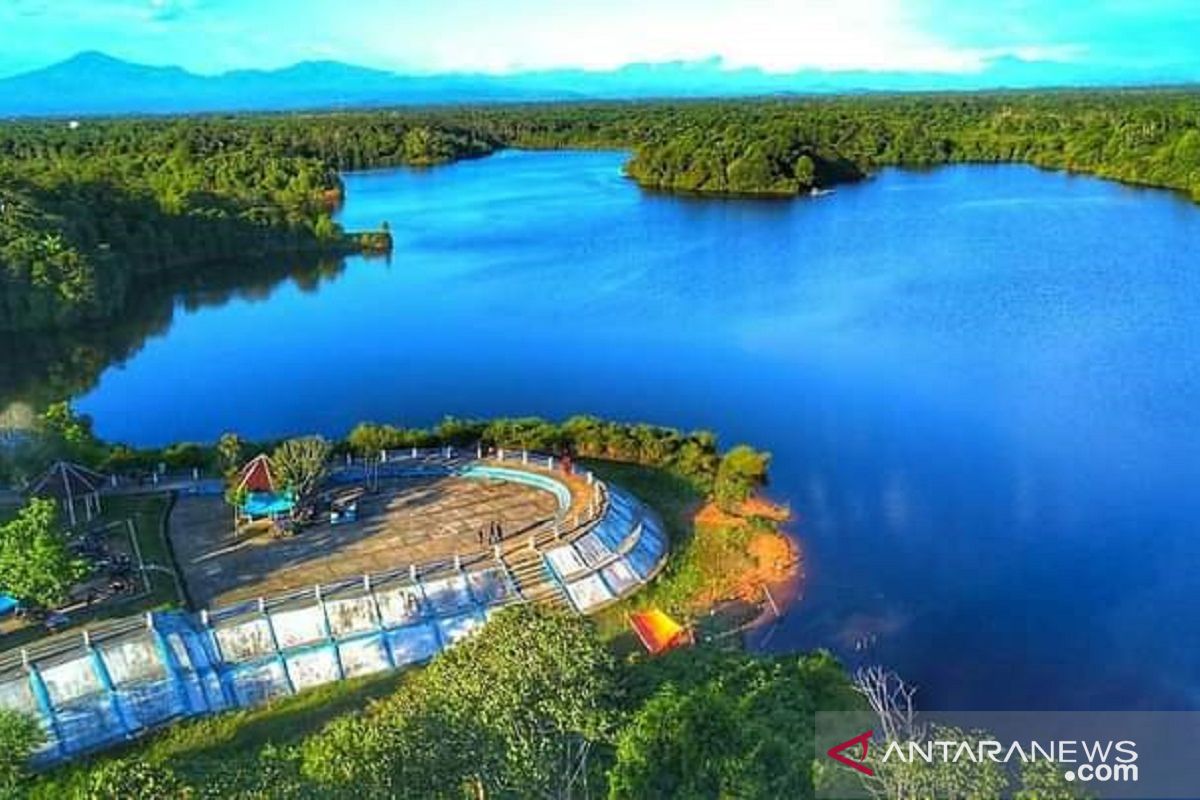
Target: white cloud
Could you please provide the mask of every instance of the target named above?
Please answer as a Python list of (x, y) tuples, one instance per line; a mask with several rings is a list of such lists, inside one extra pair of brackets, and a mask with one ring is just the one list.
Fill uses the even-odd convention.
[[(430, 4), (396, 9), (394, 24), (386, 24), (386, 10), (380, 4), (381, 24), (363, 27), (361, 20), (348, 15), (336, 40), (380, 65), (406, 69), (501, 72), (562, 67), (609, 69), (629, 63), (721, 57), (728, 68), (756, 67), (775, 73), (807, 69), (838, 70), (969, 72), (981, 70), (989, 59), (1002, 55), (1034, 56), (1040, 49), (1017, 41), (1010, 47), (985, 49), (957, 46), (926, 31), (901, 0), (644, 0), (612, 0), (602, 3), (555, 3), (533, 0), (521, 4), (520, 13), (508, 5), (448, 1), (414, 28), (412, 16)], [(1061, 57), (1067, 50), (1049, 48)]]
[[(97, 49), (145, 63), (174, 63), (204, 73), (247, 67), (276, 67), (314, 56), (409, 72), (505, 72), (566, 67), (612, 69), (629, 63), (720, 58), (727, 68), (756, 67), (769, 71), (836, 70), (978, 72), (997, 57), (1014, 56), (1027, 60), (1075, 60), (1083, 50), (1043, 38), (1034, 40), (1024, 24), (990, 25), (984, 39), (952, 34), (943, 0), (95, 0), (93, 0), (0, 0), (0, 21), (8, 13), (26, 15), (10, 24), (16, 46), (0, 56), (14, 63), (63, 58), (78, 50)], [(958, 7), (954, 21), (961, 26), (965, 13)]]

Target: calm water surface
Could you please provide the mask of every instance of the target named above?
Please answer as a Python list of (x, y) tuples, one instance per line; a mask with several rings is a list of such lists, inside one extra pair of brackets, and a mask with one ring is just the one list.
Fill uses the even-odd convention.
[(775, 202), (687, 199), (643, 193), (619, 175), (623, 155), (611, 153), (509, 153), (429, 171), (394, 170), (348, 176), (343, 223), (352, 229), (389, 220), (397, 241), (392, 263), (351, 259), (342, 274), (316, 287), (300, 280), (216, 307), (177, 311), (171, 325), (78, 401), (106, 437), (146, 444), (213, 437), (230, 428), (252, 437), (316, 430), (338, 435), (362, 418), (425, 426), (445, 415), (567, 415), (575, 412), (717, 430), (726, 443), (744, 440), (775, 452), (773, 493), (794, 507), (810, 573), (805, 593), (769, 643), (772, 648), (830, 646), (851, 663), (884, 662), (921, 685), (924, 705), (966, 708), (1200, 708), (1200, 640), (1194, 620), (1200, 595), (1200, 277), (1200, 208), (1170, 195), (1018, 167), (955, 167), (928, 173), (890, 172), (822, 199)]

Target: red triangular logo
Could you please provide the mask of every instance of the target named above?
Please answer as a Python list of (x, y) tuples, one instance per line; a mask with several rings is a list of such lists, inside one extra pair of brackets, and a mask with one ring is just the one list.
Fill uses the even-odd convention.
[[(871, 768), (863, 764), (868, 754), (870, 740), (873, 736), (873, 730), (869, 730), (844, 742), (835, 745), (827, 751), (827, 755), (842, 764), (870, 776), (875, 774)], [(842, 753), (855, 747), (861, 747), (861, 753), (856, 759)]]

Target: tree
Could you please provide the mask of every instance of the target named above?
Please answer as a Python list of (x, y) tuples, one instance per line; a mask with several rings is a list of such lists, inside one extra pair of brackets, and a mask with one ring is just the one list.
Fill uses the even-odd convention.
[(1056, 763), (1044, 759), (1022, 762), (1020, 769), (1020, 779), (1021, 787), (1013, 796), (1015, 800), (1082, 800), (1085, 796), (1078, 784), (1067, 781), (1062, 770)]
[(797, 158), (794, 168), (794, 174), (797, 181), (802, 189), (806, 189), (810, 188), (814, 185), (816, 177), (816, 171), (813, 159), (809, 155), (805, 154)]
[(40, 433), (51, 442), (56, 454), (66, 458), (91, 464), (96, 463), (103, 449), (101, 444), (93, 432), (93, 422), (89, 416), (76, 413), (69, 403), (64, 401), (50, 404), (39, 416), (37, 426)]
[(351, 431), (346, 440), (351, 449), (358, 455), (365, 458), (377, 458), (381, 452), (390, 446), (394, 446), (395, 434), (395, 429), (373, 423), (363, 422), (355, 426)]
[[(989, 732), (980, 730), (965, 731), (959, 728), (940, 725), (926, 725), (918, 721), (915, 701), (916, 689), (890, 670), (878, 666), (858, 670), (855, 675), (855, 689), (866, 698), (877, 721), (874, 727), (881, 739), (880, 746), (870, 749), (866, 759), (876, 774), (860, 779), (867, 792), (880, 800), (923, 800), (934, 797), (950, 800), (981, 800), (1010, 795), (1010, 776), (1001, 763), (988, 759), (977, 761), (969, 758), (925, 760), (881, 757), (891, 742), (904, 746), (908, 743), (949, 742), (962, 743), (977, 753), (980, 742), (994, 738)], [(1012, 796), (1020, 800), (1078, 800), (1081, 796), (1055, 763), (1041, 760), (1021, 763), (1018, 789)]]
[(615, 663), (588, 620), (569, 614), (532, 606), (521, 606), (498, 613), (480, 634), (456, 646), (430, 665), (425, 676), (434, 695), (442, 698), (459, 729), (472, 730), (477, 747), (473, 780), (489, 791), (524, 797), (573, 797), (585, 795), (591, 771), (590, 758), (595, 745), (608, 739), (615, 730), (618, 694)]
[(477, 796), (567, 798), (585, 796), (594, 771), (591, 756), (596, 746), (610, 739), (616, 725), (618, 696), (615, 662), (586, 619), (529, 605), (501, 611), (476, 635), (435, 658), (425, 670), (410, 677), (394, 695), (363, 716), (343, 719), (329, 726), (304, 746), (304, 773), (324, 787), (351, 786), (357, 797), (461, 797), (465, 786)]
[(316, 490), (326, 474), (329, 459), (332, 449), (328, 441), (319, 436), (307, 436), (288, 440), (279, 445), (269, 458), (276, 480), (282, 485), (294, 491), (301, 501), (308, 499)]
[(179, 470), (196, 468), (201, 469), (206, 468), (211, 462), (211, 452), (197, 443), (189, 442), (178, 442), (170, 445), (162, 451), (162, 461), (171, 469)]
[(814, 714), (818, 711), (858, 710), (862, 706), (840, 666), (826, 654), (774, 659), (743, 654), (693, 651), (640, 668), (659, 674), (662, 683), (634, 713), (617, 738), (616, 762), (609, 774), (610, 798), (693, 798), (732, 797), (760, 800), (813, 797), (814, 773), (820, 762), (814, 762)]
[(313, 232), (319, 242), (331, 242), (336, 240), (340, 237), (341, 232), (339, 227), (328, 214), (321, 214), (317, 219), (313, 227)]
[(242, 464), (245, 453), (245, 444), (236, 433), (226, 432), (219, 437), (216, 447), (218, 462), (223, 474), (227, 477), (235, 475)]
[(686, 800), (723, 797), (763, 797), (758, 793), (734, 795), (738, 783), (745, 790), (746, 753), (745, 730), (732, 700), (712, 685), (686, 693), (669, 684), (638, 710), (619, 738), (615, 764), (609, 774), (611, 800), (667, 798)]
[(744, 445), (739, 445), (727, 452), (720, 461), (714, 485), (714, 494), (718, 505), (727, 510), (735, 510), (737, 506), (747, 500), (759, 489), (766, 484), (770, 454), (758, 451)]
[(401, 796), (429, 798), (461, 798), (467, 777), (475, 768), (476, 740), (455, 721), (448, 719), (438, 699), (417, 679), (410, 682), (378, 708), (374, 716), (352, 715), (339, 718), (305, 741), (301, 747), (301, 771), (306, 778), (334, 796), (383, 799)]
[[(869, 751), (866, 761), (874, 771), (874, 775), (863, 779), (870, 793), (881, 800), (923, 800), (927, 798), (944, 798), (948, 800), (992, 800), (1006, 795), (1009, 788), (1009, 778), (1002, 763), (988, 759), (933, 759), (931, 763), (921, 758), (906, 759), (892, 758), (885, 761), (881, 758), (882, 748), (874, 748)], [(991, 737), (984, 731), (967, 731), (953, 727), (934, 725), (928, 730), (928, 737), (915, 740), (899, 740), (902, 747), (906, 741), (946, 741), (959, 742), (978, 752), (979, 742)]]
[(153, 798), (157, 800), (180, 800), (195, 796), (168, 766), (150, 763), (140, 758), (129, 758), (104, 761), (87, 770), (86, 787), (83, 792), (83, 800), (110, 800), (114, 798)]
[(87, 574), (88, 568), (86, 562), (72, 555), (57, 525), (55, 502), (33, 497), (15, 519), (0, 528), (0, 584), (7, 593), (33, 606), (45, 608), (53, 607), (65, 599), (70, 588)]
[(0, 709), (0, 797), (18, 797), (18, 789), (28, 776), (28, 761), (33, 752), (43, 743), (45, 735), (37, 720), (30, 716), (6, 709)]

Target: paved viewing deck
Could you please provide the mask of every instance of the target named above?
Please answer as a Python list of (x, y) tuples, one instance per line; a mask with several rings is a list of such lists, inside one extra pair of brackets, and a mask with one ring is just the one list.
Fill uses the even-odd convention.
[(554, 496), (532, 487), (507, 481), (470, 480), (446, 475), (388, 479), (358, 501), (358, 520), (335, 525), (324, 519), (287, 538), (277, 538), (261, 525), (253, 534), (234, 534), (228, 507), (220, 496), (183, 496), (175, 505), (170, 522), (172, 544), (192, 602), (203, 608), (261, 596), (268, 597), (298, 588), (391, 569), (401, 563), (433, 563), (492, 551), (488, 541), (479, 537), (499, 522), (509, 549), (524, 534), (553, 519), (558, 511)]
[[(461, 458), (444, 451), (388, 454), (382, 463), (339, 465), (329, 481), (346, 486), (365, 482), (378, 489), (360, 504), (360, 520), (344, 527), (319, 524), (288, 539), (233, 540), (233, 516), (218, 498), (200, 492), (180, 498), (171, 531), (188, 585), (223, 601), (198, 612), (159, 612), (113, 622), (81, 636), (61, 637), (0, 657), (0, 706), (35, 714), (45, 725), (49, 740), (38, 758), (54, 762), (128, 739), (175, 719), (252, 705), (327, 682), (422, 663), (482, 626), (497, 609), (515, 602), (542, 602), (588, 614), (633, 592), (655, 576), (665, 562), (668, 544), (660, 520), (633, 497), (584, 473), (565, 475), (554, 459), (525, 453), (499, 453), (495, 460)], [(499, 515), (507, 537), (500, 546), (480, 546), (476, 531)], [(222, 519), (206, 533), (209, 511)]]

